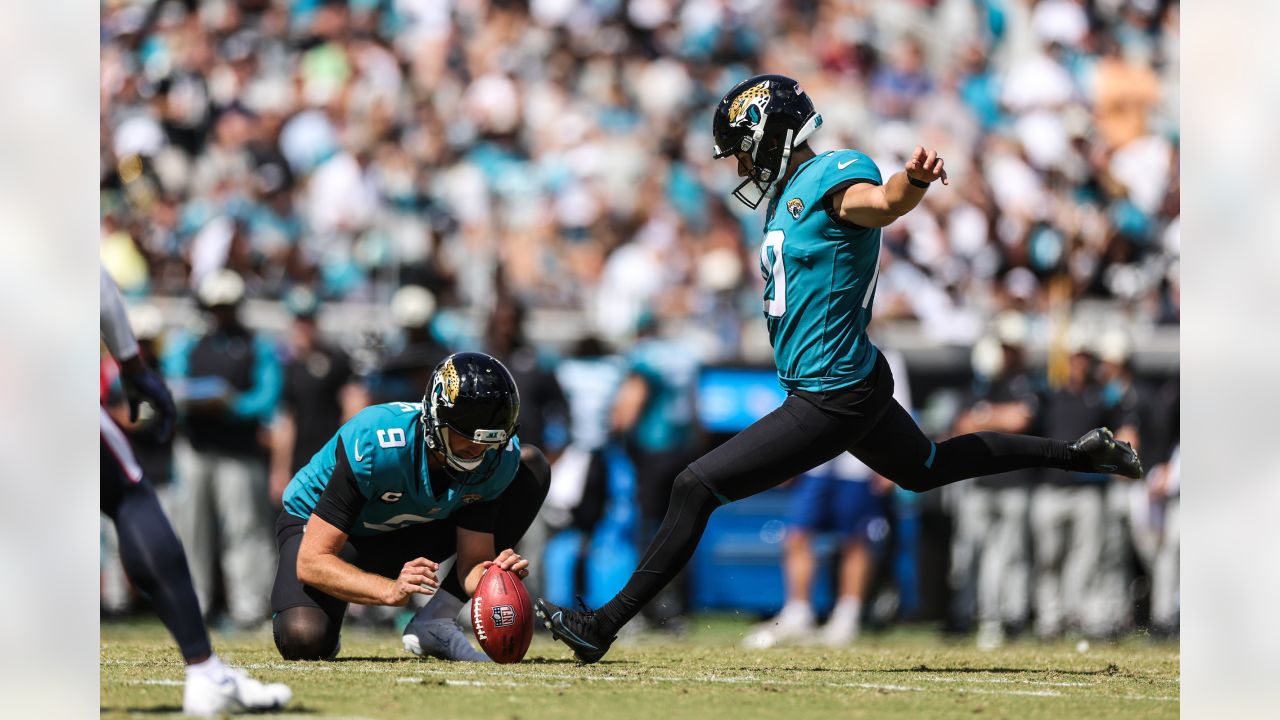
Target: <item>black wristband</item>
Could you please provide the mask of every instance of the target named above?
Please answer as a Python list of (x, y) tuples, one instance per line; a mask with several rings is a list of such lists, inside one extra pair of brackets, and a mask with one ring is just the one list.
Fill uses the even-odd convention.
[(926, 189), (930, 187), (930, 183), (918, 180), (908, 175), (908, 180), (910, 184), (914, 186), (919, 188)]

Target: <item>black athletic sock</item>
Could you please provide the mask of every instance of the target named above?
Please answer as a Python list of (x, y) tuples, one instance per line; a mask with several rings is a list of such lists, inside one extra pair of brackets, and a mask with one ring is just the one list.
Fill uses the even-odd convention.
[(987, 476), (1026, 468), (1045, 467), (1076, 471), (1088, 471), (1092, 465), (1087, 457), (1071, 450), (1067, 441), (1024, 435), (984, 431), (958, 436), (935, 445), (923, 468), (889, 477), (907, 489), (919, 492), (931, 490), (964, 479)]
[(677, 477), (672, 490), (670, 502), (662, 523), (634, 572), (623, 589), (597, 612), (603, 633), (613, 635), (655, 597), (685, 566), (696, 548), (711, 514), (720, 504), (714, 494), (687, 468)]
[(167, 519), (152, 488), (145, 479), (123, 490), (118, 503), (108, 513), (115, 523), (119, 541), (121, 558), (127, 575), (137, 588), (145, 594), (161, 619), (178, 644), (184, 658), (188, 660), (210, 655), (212, 651), (206, 627), (203, 621), (182, 546)]
[(995, 432), (978, 432), (953, 438), (939, 444), (935, 465), (936, 472), (943, 475), (988, 475), (1036, 466), (1075, 470), (1083, 470), (1089, 467), (1087, 458), (1072, 452), (1067, 441), (1033, 436)]

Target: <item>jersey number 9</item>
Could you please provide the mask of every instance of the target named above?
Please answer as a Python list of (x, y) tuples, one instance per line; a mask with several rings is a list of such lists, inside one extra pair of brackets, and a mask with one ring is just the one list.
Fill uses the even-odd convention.
[(378, 429), (377, 436), (380, 447), (386, 448), (397, 447), (404, 447), (406, 444), (406, 436), (403, 428), (393, 428), (389, 429)]

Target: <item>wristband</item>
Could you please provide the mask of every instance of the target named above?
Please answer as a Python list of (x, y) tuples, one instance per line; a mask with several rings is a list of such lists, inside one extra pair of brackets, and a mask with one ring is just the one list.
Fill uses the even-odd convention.
[(914, 186), (919, 188), (926, 189), (930, 187), (930, 183), (918, 180), (908, 175), (908, 180), (910, 184)]

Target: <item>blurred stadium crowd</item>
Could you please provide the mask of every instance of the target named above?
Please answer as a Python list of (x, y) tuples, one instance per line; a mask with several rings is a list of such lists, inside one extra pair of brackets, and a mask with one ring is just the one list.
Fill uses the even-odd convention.
[[(101, 253), (189, 415), (175, 448), (154, 448), (152, 477), (173, 481), (175, 522), (188, 547), (202, 602), (249, 626), (265, 613), (272, 509), (284, 482), (343, 419), (367, 402), (418, 399), (431, 366), (449, 349), (486, 349), (513, 368), (525, 401), (520, 436), (553, 452), (571, 483), (552, 493), (547, 527), (591, 530), (611, 516), (601, 448), (620, 443), (639, 472), (639, 531), (662, 514), (663, 483), (715, 436), (699, 430), (695, 383), (699, 365), (757, 361), (763, 338), (756, 257), (761, 218), (729, 199), (738, 181), (732, 163), (711, 161), (710, 112), (728, 86), (757, 71), (798, 78), (826, 119), (814, 149), (857, 147), (889, 173), (917, 143), (939, 149), (952, 180), (885, 232), (876, 310), (878, 320), (913, 319), (931, 344), (974, 347), (973, 387), (952, 387), (932, 431), (1015, 428), (1073, 437), (1075, 421), (1102, 416), (1138, 439), (1151, 476), (1138, 486), (1106, 478), (1005, 478), (944, 494), (953, 626), (977, 624), (987, 645), (1031, 622), (1047, 637), (1072, 629), (1101, 637), (1132, 626), (1135, 595), (1150, 596), (1150, 624), (1171, 632), (1177, 626), (1177, 377), (1138, 383), (1130, 370), (1133, 329), (1179, 323), (1179, 8), (1176, 0), (188, 0), (103, 0), (101, 39)], [(315, 319), (342, 306), (383, 307), (393, 330), (373, 343), (351, 331), (320, 337)], [(286, 307), (294, 322), (278, 337), (247, 326), (239, 309), (247, 298)], [(528, 312), (563, 311), (574, 342), (550, 346), (529, 329)], [(209, 313), (205, 327), (177, 327), (151, 303), (190, 297)], [(1100, 302), (1124, 327), (1071, 326), (1072, 308)], [(108, 566), (104, 604), (118, 610), (129, 598)], [(1047, 369), (1026, 360), (1025, 349), (1053, 349)], [(1134, 576), (1144, 577), (1152, 591), (1135, 592)]]

